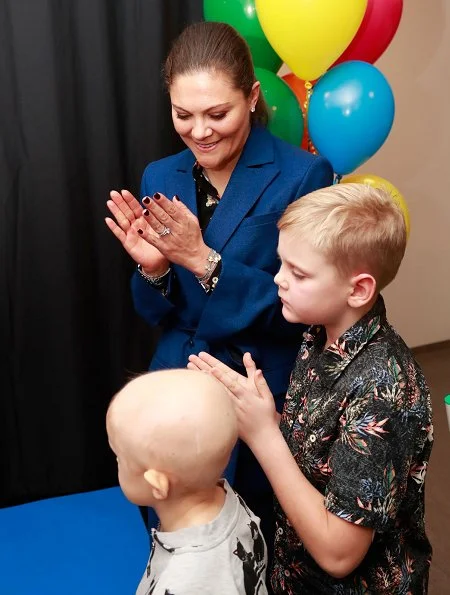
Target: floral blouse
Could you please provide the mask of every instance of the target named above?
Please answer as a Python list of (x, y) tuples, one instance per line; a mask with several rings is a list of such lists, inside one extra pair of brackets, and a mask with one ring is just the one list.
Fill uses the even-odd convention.
[(282, 432), (298, 465), (308, 480), (323, 494), (326, 508), (341, 519), (375, 529), (373, 542), (360, 566), (344, 579), (335, 579), (320, 568), (309, 554), (276, 501), (276, 520), (275, 557), (271, 580), (275, 593), (298, 594), (426, 594), (432, 550), (424, 530), (424, 482), (433, 440), (432, 417), (429, 391), (421, 370), (404, 342), (387, 321), (383, 300), (380, 296), (371, 311), (341, 336), (339, 340), (324, 350), (326, 335), (323, 327), (311, 327), (305, 335), (291, 378), (280, 426)]

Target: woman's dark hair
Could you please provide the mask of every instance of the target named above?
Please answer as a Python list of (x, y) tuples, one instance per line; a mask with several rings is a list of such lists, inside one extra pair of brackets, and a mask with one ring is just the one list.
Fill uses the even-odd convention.
[[(163, 67), (164, 81), (169, 90), (175, 76), (189, 74), (201, 71), (214, 71), (224, 73), (232, 82), (235, 88), (243, 92), (245, 97), (249, 97), (253, 85), (256, 80), (253, 64), (249, 48), (245, 40), (228, 24), (216, 22), (200, 22), (188, 26), (175, 41)], [(261, 91), (254, 112), (250, 114), (252, 122), (267, 125), (268, 119), (268, 110)]]

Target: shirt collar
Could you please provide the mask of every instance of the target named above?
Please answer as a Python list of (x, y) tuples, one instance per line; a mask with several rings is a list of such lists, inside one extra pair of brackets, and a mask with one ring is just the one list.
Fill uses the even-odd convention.
[(317, 358), (315, 365), (318, 374), (325, 383), (330, 386), (336, 381), (346, 368), (358, 354), (373, 338), (387, 322), (384, 301), (380, 294), (371, 310), (358, 321), (326, 349), (322, 351), (326, 341), (326, 334), (323, 326), (312, 327), (304, 334), (305, 344), (302, 359), (310, 359), (314, 354)]
[(203, 171), (203, 168), (199, 165), (198, 161), (195, 161), (192, 171), (192, 175), (200, 190), (203, 193), (207, 196), (211, 196), (218, 201), (220, 198), (217, 190), (206, 177)]
[(230, 486), (226, 479), (223, 479), (218, 482), (224, 489), (226, 494), (224, 504), (221, 510), (213, 520), (205, 524), (193, 526), (169, 532), (163, 532), (152, 528), (152, 537), (159, 546), (170, 553), (179, 553), (191, 551), (200, 551), (208, 549), (212, 549), (224, 541), (235, 529), (238, 519), (241, 505), (237, 495)]

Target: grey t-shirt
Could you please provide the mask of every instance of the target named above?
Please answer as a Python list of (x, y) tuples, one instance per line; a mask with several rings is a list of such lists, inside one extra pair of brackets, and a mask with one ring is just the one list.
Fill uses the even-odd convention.
[(267, 559), (266, 545), (260, 529), (260, 521), (249, 509), (239, 495), (234, 492), (226, 480), (221, 480), (226, 493), (224, 505), (218, 516), (208, 524), (191, 527), (172, 532), (163, 532), (152, 530), (152, 549), (146, 570), (135, 595), (268, 595), (265, 582)]

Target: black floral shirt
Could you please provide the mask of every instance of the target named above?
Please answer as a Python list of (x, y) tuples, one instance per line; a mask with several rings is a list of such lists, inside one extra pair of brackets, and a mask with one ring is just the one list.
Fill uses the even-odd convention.
[(323, 327), (311, 327), (305, 335), (292, 375), (280, 424), (281, 430), (298, 465), (308, 480), (323, 494), (326, 508), (341, 519), (375, 529), (374, 540), (364, 560), (355, 571), (343, 579), (334, 579), (319, 567), (308, 553), (277, 501), (276, 516), (275, 560), (271, 580), (275, 593), (298, 594), (423, 594), (427, 592), (431, 547), (424, 530), (424, 481), (433, 440), (430, 395), (423, 374), (403, 341), (387, 321), (383, 300), (380, 296), (371, 311), (341, 336), (339, 340), (324, 350), (326, 335)]

